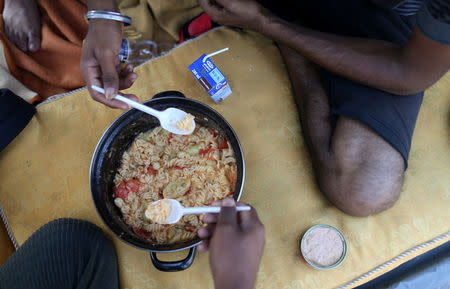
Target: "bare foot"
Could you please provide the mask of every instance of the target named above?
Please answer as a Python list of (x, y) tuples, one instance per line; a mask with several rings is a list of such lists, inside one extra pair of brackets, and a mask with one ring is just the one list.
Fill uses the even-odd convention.
[(35, 52), (39, 50), (41, 46), (41, 29), (40, 14), (37, 6), (35, 0), (5, 0), (3, 15), (3, 19), (5, 24), (5, 32), (8, 39), (23, 51), (28, 51)]

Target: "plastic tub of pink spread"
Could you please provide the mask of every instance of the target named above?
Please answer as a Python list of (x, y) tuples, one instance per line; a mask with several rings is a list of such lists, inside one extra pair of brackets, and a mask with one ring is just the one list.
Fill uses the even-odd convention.
[(312, 227), (306, 231), (302, 238), (300, 248), (303, 257), (308, 264), (314, 268), (322, 270), (335, 268), (341, 264), (346, 257), (347, 249), (346, 241), (344, 235), (336, 228), (332, 226), (324, 224), (320, 224)]

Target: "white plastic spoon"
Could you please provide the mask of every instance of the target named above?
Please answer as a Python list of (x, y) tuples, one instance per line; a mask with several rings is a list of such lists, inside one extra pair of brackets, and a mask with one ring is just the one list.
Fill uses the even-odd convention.
[[(173, 224), (179, 221), (183, 215), (188, 214), (192, 214), (215, 213), (219, 213), (222, 207), (190, 207), (186, 208), (182, 206), (180, 202), (174, 199), (165, 199), (171, 202), (171, 206), (169, 215), (164, 222), (168, 224)], [(247, 211), (251, 210), (251, 206), (237, 206), (236, 209), (238, 211)], [(149, 215), (147, 215), (147, 209), (145, 213), (146, 218), (151, 219)], [(151, 204), (157, 204), (155, 203), (162, 201), (160, 200), (156, 201)]]
[[(144, 105), (138, 102), (129, 99), (123, 96), (118, 94), (113, 97), (115, 99), (126, 103), (132, 107), (156, 117), (160, 122), (162, 128), (166, 130), (175, 134), (183, 135), (187, 135), (192, 133), (195, 128), (195, 122), (196, 121), (192, 120), (192, 130), (188, 131), (179, 129), (176, 124), (187, 117), (187, 113), (179, 109), (175, 108), (169, 108), (163, 111), (159, 111)], [(96, 91), (100, 93), (105, 94), (104, 89), (94, 85), (92, 85), (91, 88)]]

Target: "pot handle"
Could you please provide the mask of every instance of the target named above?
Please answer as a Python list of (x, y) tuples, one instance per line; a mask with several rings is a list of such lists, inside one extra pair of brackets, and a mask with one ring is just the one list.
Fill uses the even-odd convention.
[(196, 250), (196, 246), (190, 248), (187, 256), (185, 259), (178, 261), (167, 261), (167, 262), (159, 260), (156, 255), (156, 252), (150, 252), (150, 257), (153, 264), (158, 270), (166, 272), (175, 272), (184, 270), (188, 268), (193, 262), (195, 255)]
[(178, 91), (163, 91), (165, 92), (161, 92), (155, 95), (154, 95), (152, 99), (162, 98), (167, 97), (174, 97), (172, 96), (186, 98), (186, 96), (182, 93)]

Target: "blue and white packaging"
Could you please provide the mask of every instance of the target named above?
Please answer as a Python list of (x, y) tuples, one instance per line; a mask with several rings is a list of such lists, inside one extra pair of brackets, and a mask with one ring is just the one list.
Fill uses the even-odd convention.
[(214, 102), (219, 103), (227, 97), (232, 93), (231, 89), (225, 77), (216, 66), (209, 57), (206, 57), (206, 54), (204, 54), (188, 67), (201, 86), (206, 90), (211, 97)]

